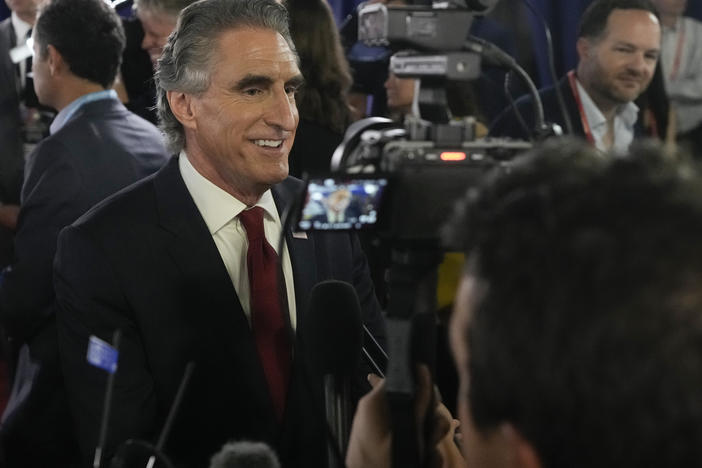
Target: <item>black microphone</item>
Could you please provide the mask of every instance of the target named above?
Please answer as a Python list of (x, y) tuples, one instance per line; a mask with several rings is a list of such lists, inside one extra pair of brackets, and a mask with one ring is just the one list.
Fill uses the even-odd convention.
[(280, 468), (280, 464), (274, 452), (269, 446), (262, 442), (238, 441), (224, 444), (221, 450), (212, 457), (210, 463), (209, 468)]
[(352, 418), (349, 382), (357, 369), (361, 353), (362, 329), (360, 314), (360, 303), (354, 288), (348, 283), (335, 280), (327, 280), (314, 286), (310, 294), (304, 327), (307, 361), (311, 371), (318, 376), (323, 377), (326, 418), (336, 447), (329, 443), (328, 448), (329, 466), (341, 468), (344, 463), (338, 454), (345, 454), (347, 448)]

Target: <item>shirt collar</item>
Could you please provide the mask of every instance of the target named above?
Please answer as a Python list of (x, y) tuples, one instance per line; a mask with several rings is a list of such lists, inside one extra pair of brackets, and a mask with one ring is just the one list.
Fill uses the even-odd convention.
[[(179, 157), (179, 165), (180, 171), (187, 188), (190, 193), (212, 236), (248, 206), (213, 183), (197, 171), (190, 162), (184, 150), (182, 150)], [(271, 218), (280, 226), (280, 220), (270, 188), (261, 196), (256, 205), (264, 209), (266, 216)]]
[(19, 16), (13, 11), (11, 15), (11, 22), (15, 33), (16, 45), (19, 46), (25, 42), (27, 33), (31, 29), (31, 25), (19, 18)]
[(50, 126), (50, 133), (53, 134), (60, 130), (64, 126), (80, 107), (90, 102), (105, 99), (118, 99), (116, 91), (112, 89), (107, 90), (103, 90), (86, 94), (78, 98), (62, 109), (56, 116)]
[[(579, 80), (576, 80), (582, 104), (588, 123), (593, 130), (606, 124), (606, 119), (580, 82)], [(631, 127), (635, 124), (638, 117), (639, 107), (632, 101), (625, 104), (618, 106), (616, 112), (616, 117), (620, 118), (627, 126)]]

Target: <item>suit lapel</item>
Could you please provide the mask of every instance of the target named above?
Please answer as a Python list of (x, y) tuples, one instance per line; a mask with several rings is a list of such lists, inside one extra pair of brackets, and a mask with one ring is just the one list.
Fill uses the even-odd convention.
[(237, 373), (235, 381), (239, 384), (251, 387), (251, 404), (259, 408), (263, 424), (267, 424), (269, 433), (277, 433), (273, 406), (268, 394), (267, 385), (250, 327), (220, 255), (205, 222), (190, 195), (181, 177), (177, 157), (172, 159), (156, 177), (154, 183), (159, 213), (159, 222), (162, 229), (160, 241), (179, 268), (179, 276), (184, 287), (193, 290), (206, 306), (192, 312), (202, 315), (201, 320), (208, 332), (225, 344), (226, 353), (222, 356), (208, 356), (212, 360), (220, 359), (222, 368)]
[[(293, 274), (297, 320), (297, 333), (298, 335), (305, 315), (309, 293), (314, 285), (317, 278), (315, 253), (313, 236), (309, 235), (303, 238), (293, 236), (294, 228), (283, 226), (286, 242), (290, 256)], [(283, 213), (287, 205), (300, 198), (300, 191), (303, 187), (302, 182), (290, 177), (281, 183), (274, 186), (272, 190), (277, 209), (282, 220)]]

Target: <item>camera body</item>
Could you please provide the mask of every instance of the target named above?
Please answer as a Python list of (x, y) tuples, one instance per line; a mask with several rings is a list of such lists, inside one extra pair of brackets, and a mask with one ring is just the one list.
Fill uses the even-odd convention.
[[(452, 212), (455, 201), (459, 199), (489, 171), (503, 166), (516, 154), (529, 149), (532, 145), (528, 142), (476, 137), (476, 119), (471, 116), (455, 119), (449, 111), (445, 85), (447, 81), (470, 82), (481, 75), (481, 54), (465, 46), (475, 14), (487, 11), (497, 1), (471, 0), (468, 4), (456, 5), (448, 4), (393, 6), (377, 3), (362, 5), (359, 10), (359, 39), (369, 45), (388, 46), (399, 52), (391, 57), (390, 70), (399, 77), (420, 79), (421, 85), (414, 97), (419, 114), (410, 116), (403, 122), (394, 122), (387, 118), (373, 117), (353, 123), (347, 130), (343, 141), (332, 157), (332, 174), (324, 178), (328, 195), (353, 180), (354, 186), (366, 186), (379, 178), (385, 181), (380, 199), (376, 200), (372, 226), (380, 237), (394, 244), (423, 245), (438, 245), (439, 228)], [(324, 224), (310, 225), (301, 215), (298, 227), (304, 229), (355, 229), (372, 227), (367, 223)], [(308, 194), (305, 200), (309, 203), (312, 197)]]

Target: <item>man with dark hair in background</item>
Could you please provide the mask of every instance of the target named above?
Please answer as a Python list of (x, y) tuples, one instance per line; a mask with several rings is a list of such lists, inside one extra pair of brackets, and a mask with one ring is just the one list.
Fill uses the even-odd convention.
[[(581, 19), (576, 46), (579, 58), (577, 67), (560, 80), (557, 85), (540, 91), (546, 121), (558, 124), (567, 133), (567, 125), (557, 100), (557, 88), (563, 97), (566, 113), (572, 125), (573, 135), (584, 138), (602, 151), (613, 149), (625, 152), (635, 136), (643, 133), (638, 107), (632, 102), (649, 87), (660, 53), (661, 27), (654, 8), (649, 0), (595, 0), (584, 13)], [(515, 103), (518, 113), (510, 106), (493, 123), (490, 132), (491, 136), (501, 136), (532, 140), (535, 125), (533, 103), (530, 96), (524, 96)]]
[(0, 275), (0, 322), (20, 353), (10, 402), (2, 418), (0, 437), (9, 466), (65, 466), (77, 454), (59, 366), (53, 303), (52, 266), (59, 231), (105, 197), (155, 171), (165, 163), (167, 155), (162, 136), (154, 126), (127, 111), (110, 88), (116, 76), (124, 44), (124, 35), (119, 18), (102, 0), (52, 0), (41, 8), (34, 30), (34, 85), (39, 101), (60, 111), (50, 127), (51, 134), (29, 154), (15, 243), (15, 259)]
[(105, 452), (107, 457), (127, 438), (156, 439), (189, 361), (195, 362), (195, 370), (164, 449), (177, 465), (205, 466), (210, 456), (227, 440), (243, 438), (268, 442), (277, 452), (283, 466), (324, 466), (326, 442), (320, 409), (322, 383), (305, 379), (304, 365), (308, 350), (302, 349), (298, 337), (305, 332), (305, 310), (313, 285), (331, 278), (352, 284), (359, 298), (363, 322), (380, 339), (384, 334), (383, 321), (357, 237), (348, 233), (297, 233), (281, 223), (281, 214), (303, 187), (300, 180), (289, 178), (287, 158), (295, 136), (298, 119), (295, 95), (303, 80), (289, 32), (286, 9), (273, 0), (209, 0), (186, 6), (159, 60), (156, 78), (160, 122), (176, 157), (158, 173), (100, 205), (61, 233), (55, 267), (61, 358), (85, 460), (92, 459), (106, 374), (88, 365), (84, 358), (90, 334), (110, 341), (114, 330), (121, 329), (119, 366), (115, 375), (114, 404)]
[[(447, 233), (448, 245), (463, 248), (467, 254), (466, 268), (456, 299), (451, 326), (451, 342), (460, 378), (459, 399), (463, 451), (469, 467), (684, 467), (697, 466), (702, 456), (702, 297), (700, 286), (702, 279), (702, 174), (684, 164), (671, 163), (658, 147), (635, 147), (627, 157), (603, 158), (583, 142), (553, 141), (515, 162), (508, 174), (497, 175), (469, 192)], [(388, 429), (383, 417), (384, 395), (380, 386), (361, 400), (354, 424), (347, 462), (348, 468), (388, 466), (378, 462), (387, 451), (377, 442)]]

